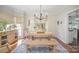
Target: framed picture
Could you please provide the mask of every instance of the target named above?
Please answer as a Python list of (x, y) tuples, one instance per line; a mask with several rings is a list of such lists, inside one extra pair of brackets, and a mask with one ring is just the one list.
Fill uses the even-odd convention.
[(59, 21), (57, 21), (57, 25), (59, 25)]

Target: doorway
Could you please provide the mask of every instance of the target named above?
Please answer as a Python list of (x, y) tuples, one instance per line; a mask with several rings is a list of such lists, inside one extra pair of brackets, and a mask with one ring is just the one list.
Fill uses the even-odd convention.
[(69, 45), (70, 45), (77, 50), (78, 53), (79, 49), (79, 9), (78, 9), (74, 11), (70, 13), (69, 12), (68, 21), (68, 26), (69, 38), (70, 42)]

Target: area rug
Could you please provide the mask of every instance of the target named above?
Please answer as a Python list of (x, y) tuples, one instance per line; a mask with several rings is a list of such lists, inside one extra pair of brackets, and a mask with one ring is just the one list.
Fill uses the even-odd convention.
[(21, 43), (18, 43), (17, 47), (12, 51), (10, 52), (13, 53), (68, 53), (68, 52), (61, 44), (57, 42), (57, 44), (53, 49), (52, 51), (49, 50), (47, 46), (41, 46), (39, 45), (35, 47), (36, 46), (33, 47), (31, 52), (28, 50), (26, 44), (25, 45), (24, 41), (20, 40), (21, 41), (17, 41)]

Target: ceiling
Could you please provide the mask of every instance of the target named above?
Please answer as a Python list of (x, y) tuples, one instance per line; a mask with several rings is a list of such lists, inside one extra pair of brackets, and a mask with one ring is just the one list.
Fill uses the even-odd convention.
[[(39, 13), (40, 6), (38, 5), (3, 5), (5, 6), (0, 6), (0, 10), (2, 7), (4, 10), (8, 10), (8, 12), (13, 13), (15, 12), (15, 14), (21, 13), (21, 15), (24, 11), (25, 13), (26, 11), (27, 15), (33, 15), (35, 13)], [(78, 5), (42, 5), (42, 12), (47, 13), (49, 15), (58, 15), (62, 13), (63, 12), (65, 12), (69, 10), (73, 9), (77, 7), (79, 7)]]

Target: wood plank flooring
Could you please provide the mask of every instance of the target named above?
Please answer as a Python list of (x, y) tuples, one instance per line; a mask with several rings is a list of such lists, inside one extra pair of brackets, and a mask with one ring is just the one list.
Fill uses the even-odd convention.
[(65, 48), (71, 53), (76, 53), (78, 51), (76, 49), (69, 45), (65, 43), (59, 39), (56, 40)]

